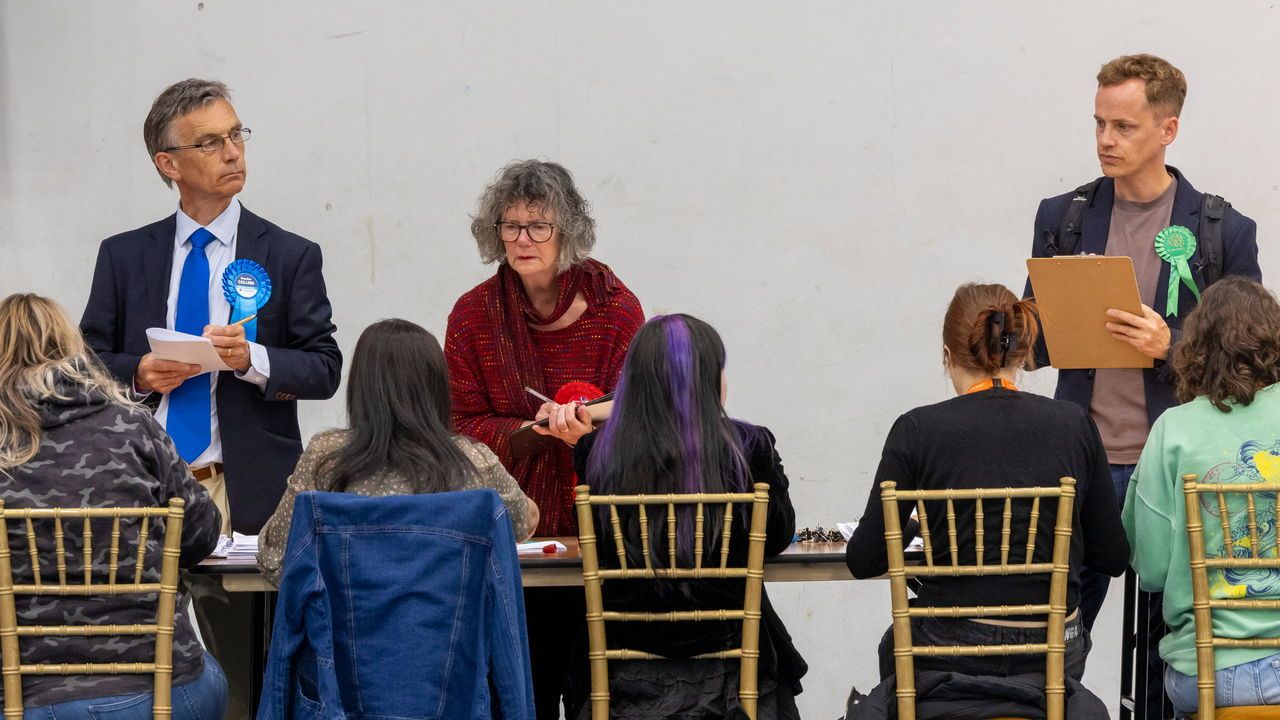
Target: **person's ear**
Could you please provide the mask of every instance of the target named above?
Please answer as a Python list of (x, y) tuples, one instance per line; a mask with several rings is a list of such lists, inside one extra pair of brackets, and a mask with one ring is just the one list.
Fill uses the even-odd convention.
[(1171, 144), (1176, 138), (1180, 126), (1180, 122), (1178, 116), (1170, 116), (1163, 121), (1161, 125), (1161, 139), (1162, 145), (1167, 146)]
[(174, 156), (166, 152), (157, 152), (153, 159), (158, 170), (166, 177), (175, 182), (181, 180), (181, 173), (175, 160)]

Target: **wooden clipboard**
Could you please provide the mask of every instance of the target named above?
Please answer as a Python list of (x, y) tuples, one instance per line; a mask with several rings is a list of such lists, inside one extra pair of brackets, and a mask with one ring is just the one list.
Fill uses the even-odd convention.
[(1115, 308), (1142, 316), (1141, 301), (1131, 258), (1124, 256), (1083, 255), (1027, 259), (1027, 268), (1051, 365), (1060, 369), (1123, 368), (1151, 368), (1154, 360), (1125, 342), (1114, 338), (1105, 326), (1107, 309)]
[[(549, 422), (545, 419), (529, 425), (522, 427), (511, 433), (509, 439), (511, 454), (514, 459), (519, 459), (534, 453), (553, 442), (560, 442), (554, 438), (534, 432), (532, 428), (536, 425), (546, 427)], [(594, 424), (598, 425), (609, 418), (612, 406), (613, 394), (609, 393), (582, 405), (587, 409)]]

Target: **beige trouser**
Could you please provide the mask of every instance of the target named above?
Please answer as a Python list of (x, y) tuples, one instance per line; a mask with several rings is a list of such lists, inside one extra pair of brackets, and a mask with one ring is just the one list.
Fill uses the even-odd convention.
[(221, 514), (222, 524), (220, 533), (227, 536), (231, 536), (231, 520), (226, 487), (225, 474), (220, 471), (215, 471), (209, 479), (198, 481), (209, 493), (215, 505)]
[[(206, 575), (188, 574), (185, 579), (194, 604), (201, 635), (207, 648), (220, 663), (228, 680), (229, 696), (225, 720), (247, 720), (253, 717), (256, 708), (250, 708), (248, 699), (250, 655), (252, 648), (249, 627), (252, 597), (247, 593), (227, 593), (216, 579)], [(221, 535), (231, 535), (231, 523), (224, 472), (215, 472), (212, 476), (199, 482), (209, 493), (222, 518)]]

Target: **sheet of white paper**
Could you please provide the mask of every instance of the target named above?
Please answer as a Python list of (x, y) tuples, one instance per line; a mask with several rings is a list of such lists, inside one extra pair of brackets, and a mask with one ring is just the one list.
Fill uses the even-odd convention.
[[(858, 521), (850, 522), (837, 523), (837, 528), (845, 539), (846, 543), (850, 540), (859, 523)], [(923, 537), (916, 535), (904, 550), (906, 552), (919, 552), (923, 551)]]
[(146, 331), (151, 350), (158, 358), (201, 365), (202, 374), (206, 372), (228, 371), (232, 369), (226, 364), (208, 338), (173, 331), (163, 328), (151, 328)]
[(567, 550), (566, 546), (560, 542), (548, 540), (536, 540), (517, 543), (517, 549), (519, 553), (539, 553), (546, 552), (545, 548), (548, 546), (554, 546), (556, 552), (562, 552)]

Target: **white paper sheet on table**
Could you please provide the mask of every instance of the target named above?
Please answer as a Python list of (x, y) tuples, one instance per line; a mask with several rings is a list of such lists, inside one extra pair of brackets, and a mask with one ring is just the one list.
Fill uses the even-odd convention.
[(149, 328), (146, 332), (151, 350), (158, 358), (200, 365), (202, 373), (231, 370), (208, 338), (174, 331), (163, 328)]
[(544, 549), (548, 546), (554, 546), (556, 552), (562, 552), (567, 550), (566, 546), (560, 542), (549, 540), (536, 540), (517, 543), (517, 552), (523, 554), (548, 552)]
[[(859, 521), (849, 522), (837, 523), (837, 528), (841, 533), (847, 542), (852, 536), (859, 524)], [(923, 540), (921, 536), (917, 535), (904, 550), (904, 552), (923, 552)]]

